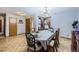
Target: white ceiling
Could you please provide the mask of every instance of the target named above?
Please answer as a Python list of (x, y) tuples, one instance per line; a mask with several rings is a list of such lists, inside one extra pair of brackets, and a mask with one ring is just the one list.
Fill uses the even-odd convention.
[[(16, 12), (23, 12), (27, 14), (34, 15), (39, 15), (41, 11), (42, 9), (43, 11), (43, 7), (0, 7), (0, 13), (9, 13), (16, 14)], [(48, 7), (49, 11), (49, 13), (57, 13), (62, 11), (71, 10), (79, 9), (79, 8), (75, 7)]]

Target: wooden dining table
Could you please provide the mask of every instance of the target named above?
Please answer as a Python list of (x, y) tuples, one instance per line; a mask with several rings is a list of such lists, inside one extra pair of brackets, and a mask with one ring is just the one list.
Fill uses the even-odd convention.
[(49, 30), (42, 30), (38, 32), (39, 33), (34, 32), (31, 34), (36, 35), (35, 39), (41, 42), (42, 45), (45, 51), (47, 49), (47, 45), (53, 36), (54, 34), (55, 33)]

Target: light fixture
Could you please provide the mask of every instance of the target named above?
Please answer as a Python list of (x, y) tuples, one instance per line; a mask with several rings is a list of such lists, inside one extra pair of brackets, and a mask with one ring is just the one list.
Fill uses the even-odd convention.
[(16, 15), (22, 16), (26, 16), (26, 13), (22, 12), (16, 12)]
[(40, 8), (40, 16), (43, 17), (50, 17), (49, 12), (51, 8), (47, 7), (42, 7), (44, 8)]

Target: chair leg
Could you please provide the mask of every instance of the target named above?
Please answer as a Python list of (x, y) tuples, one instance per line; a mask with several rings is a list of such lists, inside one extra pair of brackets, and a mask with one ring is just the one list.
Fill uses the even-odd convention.
[(52, 50), (53, 48), (53, 52), (55, 52), (55, 48), (53, 46)]
[(57, 46), (56, 48), (56, 52), (58, 52)]
[(30, 52), (29, 48), (27, 48), (27, 52)]
[(57, 45), (55, 45), (54, 48), (55, 51), (53, 52), (58, 52)]
[(59, 48), (59, 40), (56, 40), (56, 47)]
[(59, 44), (60, 44), (58, 39), (58, 47), (59, 49)]

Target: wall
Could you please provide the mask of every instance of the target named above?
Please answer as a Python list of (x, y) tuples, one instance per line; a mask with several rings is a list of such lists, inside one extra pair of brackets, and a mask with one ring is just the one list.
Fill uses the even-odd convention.
[[(52, 13), (50, 14), (52, 18), (51, 18), (51, 22), (52, 24), (50, 25), (55, 28), (54, 29), (56, 29), (59, 27), (62, 29), (60, 30), (60, 36), (64, 36), (64, 37), (71, 37), (71, 31), (72, 31), (72, 23), (74, 20), (79, 19), (79, 16), (78, 15), (79, 15), (79, 9), (77, 10), (78, 9), (73, 7), (73, 8), (70, 8), (70, 7), (69, 8), (55, 8), (55, 9), (52, 9), (50, 13)], [(34, 25), (37, 31), (38, 30), (38, 17), (40, 15), (40, 12), (38, 8), (37, 9), (33, 7), (32, 8), (27, 8), (27, 11), (30, 14), (36, 17), (34, 18)], [(8, 24), (8, 18), (10, 16), (16, 17), (17, 16), (11, 15), (11, 14), (7, 14), (7, 17), (6, 17), (7, 18), (6, 26), (8, 27), (6, 28), (7, 29), (6, 32), (7, 33), (6, 36), (9, 36), (9, 24)], [(19, 27), (18, 27), (18, 34), (19, 34), (23, 32), (24, 33), (24, 28), (21, 28), (24, 24), (23, 25), (18, 24)], [(21, 29), (20, 31), (19, 29)], [(78, 11), (78, 12), (77, 11)], [(37, 25), (37, 26), (36, 26)], [(22, 31), (21, 30), (22, 30)]]
[(55, 28), (54, 29), (60, 28), (60, 36), (67, 37), (67, 38), (71, 38), (72, 25), (72, 23), (76, 18), (76, 10), (65, 10), (67, 11), (62, 11), (58, 13), (52, 14), (51, 24), (52, 22), (51, 26)]
[(78, 22), (79, 20), (79, 8), (77, 8), (77, 16), (76, 14), (77, 17)]
[[(67, 38), (71, 38), (72, 25), (73, 21), (77, 19), (78, 18), (79, 20), (79, 16), (77, 16), (77, 12), (79, 14), (77, 11), (77, 8), (57, 8), (55, 12), (55, 10), (51, 10), (50, 14), (51, 18), (51, 27), (52, 27), (56, 30), (58, 28), (60, 28), (60, 36), (67, 37)], [(36, 13), (34, 20), (35, 18), (36, 22), (35, 20), (36, 30), (38, 30), (38, 16), (39, 12), (35, 12), (35, 15)]]
[[(12, 17), (17, 18), (17, 34), (20, 34), (25, 33), (25, 22), (24, 17), (20, 16), (18, 16), (11, 14), (7, 13), (6, 16), (6, 36), (9, 36), (9, 17)], [(18, 24), (20, 18), (21, 19), (23, 20), (23, 24)]]

